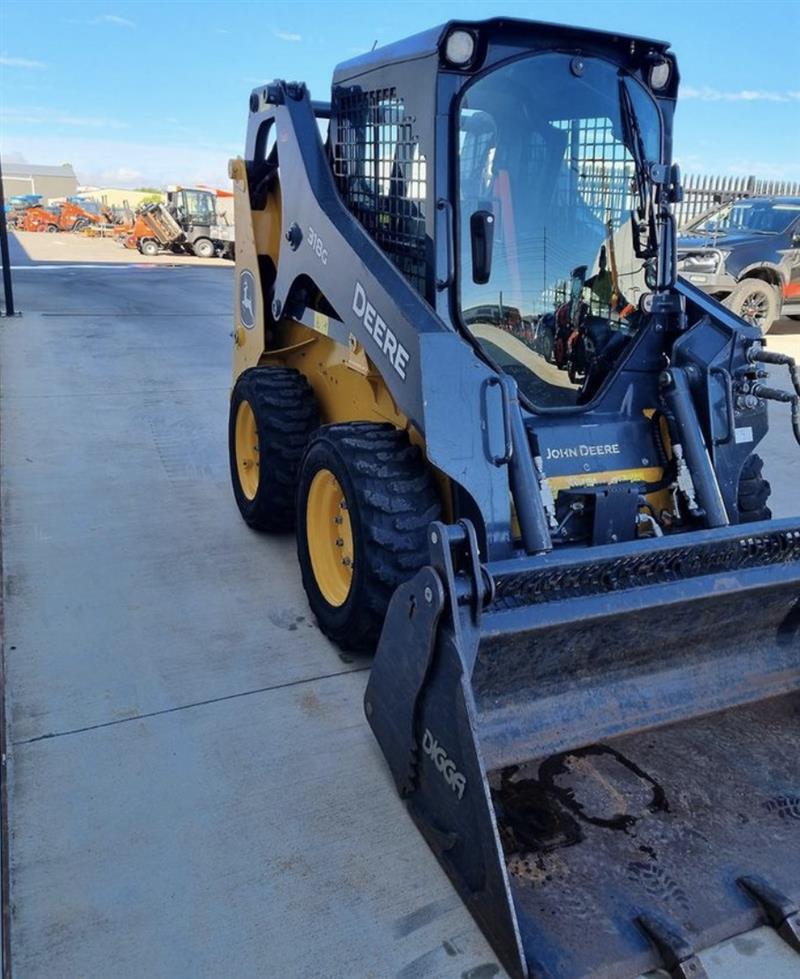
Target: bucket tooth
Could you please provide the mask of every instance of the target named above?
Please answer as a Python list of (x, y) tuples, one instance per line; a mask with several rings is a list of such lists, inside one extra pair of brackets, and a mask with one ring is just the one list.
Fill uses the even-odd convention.
[(769, 923), (786, 943), (800, 954), (800, 910), (795, 902), (759, 877), (739, 877), (738, 883), (745, 891), (763, 910)]
[(667, 921), (658, 915), (642, 914), (635, 921), (655, 948), (663, 963), (664, 967), (672, 979), (708, 979), (708, 974), (695, 952), (691, 942), (683, 930), (672, 921)]

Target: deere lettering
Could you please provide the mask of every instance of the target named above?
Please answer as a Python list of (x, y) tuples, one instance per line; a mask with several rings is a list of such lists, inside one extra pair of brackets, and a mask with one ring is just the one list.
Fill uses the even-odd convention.
[(545, 460), (559, 460), (575, 458), (581, 458), (612, 455), (616, 455), (621, 453), (621, 449), (618, 443), (600, 444), (596, 445), (582, 444), (573, 447), (561, 448), (547, 448)]
[(427, 728), (423, 737), (423, 750), (432, 760), (436, 768), (442, 775), (445, 781), (457, 795), (460, 801), (463, 797), (466, 785), (465, 776), (457, 770), (454, 762), (448, 756), (446, 751)]
[(374, 340), (380, 352), (387, 358), (398, 375), (404, 380), (406, 379), (406, 366), (409, 360), (409, 353), (399, 341), (394, 333), (369, 301), (362, 285), (356, 282), (352, 308)]

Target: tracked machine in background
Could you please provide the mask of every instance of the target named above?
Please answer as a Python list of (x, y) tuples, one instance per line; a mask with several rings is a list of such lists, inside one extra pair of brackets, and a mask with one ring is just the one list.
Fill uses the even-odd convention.
[(91, 227), (106, 226), (110, 228), (116, 222), (113, 213), (107, 208), (100, 205), (95, 200), (77, 197), (69, 197), (57, 206), (59, 221), (59, 231), (82, 232)]
[(29, 203), (13, 212), (13, 219), (9, 222), (13, 228), (21, 231), (55, 233), (59, 232), (59, 215), (57, 210), (46, 207), (39, 203)]
[(43, 196), (34, 194), (16, 195), (9, 198), (5, 206), (7, 223), (10, 228), (21, 229), (22, 221), (27, 210), (31, 208), (42, 208)]
[[(249, 526), (266, 531), (296, 530), (303, 584), (322, 631), (346, 649), (377, 650), (365, 697), (366, 713), (409, 812), (510, 973), (516, 977), (633, 977), (657, 967), (684, 979), (717, 974), (705, 949), (761, 926), (742, 975), (796, 975), (800, 966), (800, 518), (773, 520), (758, 446), (767, 432), (769, 403), (800, 442), (800, 377), (793, 361), (767, 350), (761, 333), (676, 276), (674, 203), (682, 191), (670, 150), (679, 71), (666, 43), (506, 19), (446, 25), (338, 66), (330, 103), (313, 103), (304, 84), (276, 82), (252, 91), (245, 158), (230, 163), (236, 198), (237, 282), (229, 454), (235, 499)], [(536, 325), (555, 312), (565, 315), (572, 370), (537, 349)], [(330, 120), (327, 142), (321, 140), (318, 119)]]
[(9, 224), (19, 230), (55, 233), (63, 231), (72, 232), (82, 231), (89, 227), (104, 224), (110, 225), (114, 223), (114, 218), (108, 209), (100, 207), (93, 201), (77, 197), (62, 198), (51, 200), (45, 207), (42, 203), (42, 197), (38, 195), (25, 195), (11, 199), (11, 208), (9, 212)]

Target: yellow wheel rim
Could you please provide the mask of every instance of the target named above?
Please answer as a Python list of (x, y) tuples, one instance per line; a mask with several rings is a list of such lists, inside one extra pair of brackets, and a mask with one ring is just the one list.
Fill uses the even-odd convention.
[(354, 553), (352, 527), (343, 490), (338, 480), (330, 470), (322, 469), (314, 475), (309, 489), (306, 506), (306, 530), (310, 560), (317, 585), (324, 598), (331, 606), (338, 607), (344, 604), (349, 594), (352, 582)]
[(238, 479), (242, 490), (248, 500), (253, 500), (257, 493), (259, 482), (259, 456), (258, 433), (254, 414), (249, 402), (243, 400), (239, 405), (237, 412), (235, 426), (235, 448)]

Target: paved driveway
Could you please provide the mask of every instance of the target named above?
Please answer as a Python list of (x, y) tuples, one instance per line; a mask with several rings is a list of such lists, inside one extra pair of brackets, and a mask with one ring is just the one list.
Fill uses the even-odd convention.
[(222, 268), (33, 268), (15, 273), (21, 318), (0, 323), (7, 697), (10, 747), (11, 923), (14, 979), (261, 977), (401, 978), (501, 976), (495, 958), (407, 817), (362, 715), (365, 662), (343, 661), (312, 624), (299, 579), (292, 538), (261, 538), (240, 520), (228, 485), (226, 418), (229, 377), (231, 270)]

